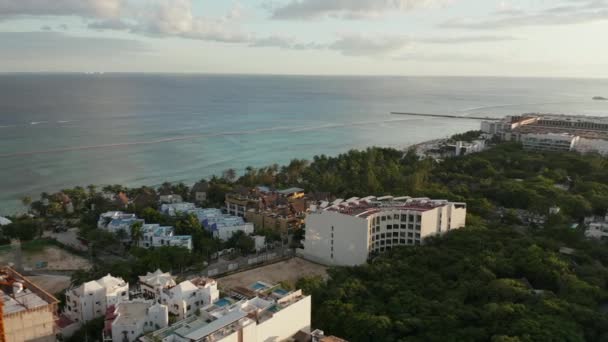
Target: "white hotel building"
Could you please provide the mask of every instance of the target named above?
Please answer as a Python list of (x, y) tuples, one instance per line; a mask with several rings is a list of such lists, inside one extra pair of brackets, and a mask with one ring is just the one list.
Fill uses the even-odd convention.
[(304, 248), (297, 251), (304, 258), (326, 265), (347, 266), (360, 265), (366, 263), (370, 254), (380, 253), (397, 246), (420, 245), (426, 237), (445, 233), (451, 230), (464, 227), (466, 220), (466, 204), (450, 202), (443, 200), (432, 200), (427, 198), (395, 197), (390, 196), (378, 197), (370, 196), (365, 198), (338, 199), (332, 203), (323, 202), (318, 206), (313, 206), (306, 220)]

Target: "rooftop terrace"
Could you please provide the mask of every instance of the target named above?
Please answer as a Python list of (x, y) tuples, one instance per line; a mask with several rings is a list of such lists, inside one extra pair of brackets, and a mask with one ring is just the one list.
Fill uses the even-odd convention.
[[(328, 211), (337, 212), (342, 214), (365, 218), (371, 215), (382, 211), (395, 210), (405, 210), (422, 212), (445, 206), (451, 202), (444, 200), (434, 200), (427, 198), (412, 198), (407, 196), (399, 197), (387, 196), (379, 197), (369, 196), (364, 198), (360, 198), (354, 197), (347, 200), (339, 199), (335, 201), (330, 205), (326, 202), (320, 205), (321, 210)], [(465, 203), (453, 203), (459, 206), (466, 207)]]

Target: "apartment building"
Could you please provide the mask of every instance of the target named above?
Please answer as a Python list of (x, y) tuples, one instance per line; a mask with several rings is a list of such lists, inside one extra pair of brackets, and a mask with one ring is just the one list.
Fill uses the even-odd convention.
[(255, 294), (251, 297), (238, 300), (224, 298), (213, 305), (201, 310), (200, 314), (189, 317), (167, 328), (156, 331), (143, 337), (140, 341), (147, 342), (159, 341), (168, 342), (181, 342), (228, 341), (251, 342), (284, 341), (290, 339), (301, 331), (310, 333), (311, 319), (311, 297), (303, 294), (301, 290), (289, 291), (274, 286), (263, 292), (254, 292), (259, 282), (253, 285), (250, 292)]
[(133, 342), (138, 340), (142, 335), (164, 328), (168, 326), (168, 307), (151, 301), (139, 300), (133, 300), (109, 306), (106, 312), (103, 334), (103, 342)]
[(109, 274), (97, 280), (87, 282), (77, 287), (69, 289), (65, 292), (66, 300), (64, 315), (74, 322), (84, 323), (98, 317), (105, 315), (106, 311), (109, 306), (118, 304), (129, 300), (129, 284), (121, 278), (114, 277)]
[(168, 306), (169, 312), (182, 319), (189, 317), (204, 307), (213, 303), (219, 299), (219, 292), (216, 281), (210, 278), (201, 277), (184, 281), (172, 287), (163, 289), (160, 293), (160, 303)]
[(396, 197), (388, 196), (381, 197), (370, 196), (363, 198), (354, 197), (347, 200), (338, 199), (332, 203), (324, 202), (311, 207), (311, 211), (306, 219), (306, 231), (303, 249), (298, 249), (298, 255), (315, 262), (327, 265), (347, 266), (360, 265), (366, 263), (370, 255), (380, 253), (397, 246), (409, 246), (421, 244), (426, 237), (445, 233), (465, 226), (466, 218), (466, 204), (426, 198)]
[(0, 340), (10, 342), (23, 342), (27, 341), (46, 342), (51, 342), (56, 341), (56, 334), (57, 330), (55, 322), (56, 320), (57, 306), (59, 301), (53, 296), (10, 267), (2, 267), (0, 270), (0, 282), (3, 284), (0, 287), (2, 298), (2, 320), (0, 320)]

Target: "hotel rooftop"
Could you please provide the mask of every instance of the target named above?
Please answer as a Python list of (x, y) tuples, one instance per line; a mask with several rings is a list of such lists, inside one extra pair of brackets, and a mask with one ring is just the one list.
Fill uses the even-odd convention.
[[(330, 203), (325, 201), (320, 203), (318, 207), (320, 210), (337, 212), (342, 214), (365, 218), (378, 212), (390, 210), (406, 210), (423, 212), (447, 205), (451, 202), (444, 200), (434, 200), (427, 198), (414, 198), (407, 196), (400, 197), (386, 196), (381, 197), (369, 196), (364, 198), (353, 197), (346, 200), (342, 199), (338, 199)], [(458, 207), (466, 207), (466, 203), (452, 203)]]

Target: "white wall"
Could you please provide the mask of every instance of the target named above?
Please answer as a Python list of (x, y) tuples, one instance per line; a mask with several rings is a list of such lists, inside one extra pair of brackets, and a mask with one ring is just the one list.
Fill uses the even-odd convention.
[[(321, 212), (309, 214), (306, 219), (306, 233), (303, 251), (300, 251), (304, 258), (308, 258), (313, 261), (329, 265), (339, 265), (350, 266), (363, 264), (367, 261), (369, 237), (368, 232), (369, 228), (367, 219), (342, 214), (330, 211), (321, 211)], [(331, 258), (332, 225), (334, 227), (333, 234), (334, 247), (333, 258)]]
[[(275, 342), (282, 341), (294, 335), (301, 330), (310, 332), (311, 324), (311, 297), (307, 296), (274, 314), (272, 318), (257, 325), (257, 342)], [(248, 342), (248, 340), (243, 341)]]

